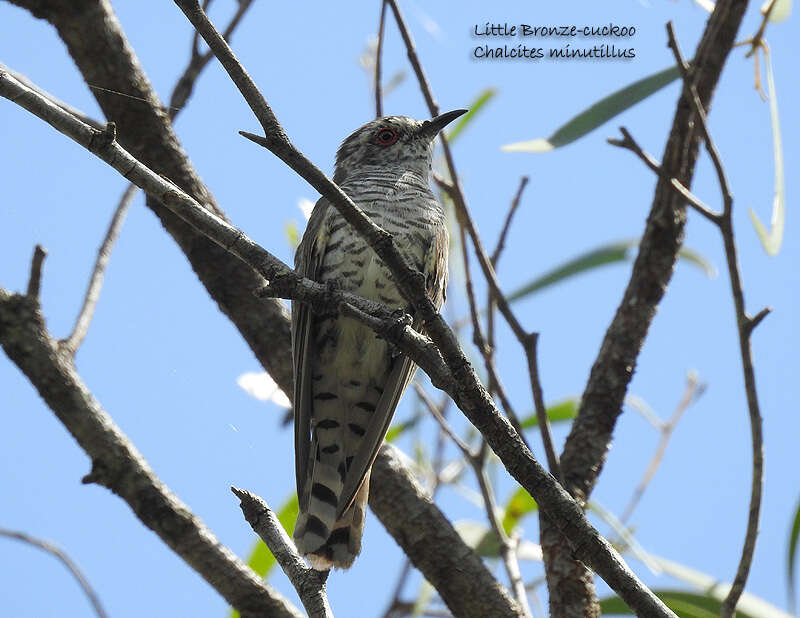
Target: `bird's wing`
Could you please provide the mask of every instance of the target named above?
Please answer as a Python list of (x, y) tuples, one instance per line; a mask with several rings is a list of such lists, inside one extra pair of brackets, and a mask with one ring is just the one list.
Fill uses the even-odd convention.
[[(301, 508), (307, 508), (306, 481), (308, 469), (311, 434), (312, 401), (311, 384), (312, 364), (315, 353), (315, 345), (311, 334), (312, 312), (307, 304), (293, 301), (291, 331), (292, 336), (294, 381), (294, 399), (295, 460), (297, 492)], [(316, 204), (309, 219), (306, 230), (295, 254), (295, 269), (299, 274), (316, 281), (327, 242), (327, 236), (324, 224), (329, 204), (325, 198), (320, 198)]]
[[(338, 505), (337, 519), (349, 508), (375, 459), (390, 425), (396, 408), (400, 399), (418, 367), (404, 353), (394, 357), (384, 390), (368, 425), (364, 436), (348, 471)], [(438, 309), (444, 300), (447, 277), (447, 261), (449, 238), (446, 226), (438, 227), (426, 256), (423, 266), (426, 277), (426, 286), (428, 295)], [(418, 330), (422, 327), (420, 320), (414, 320), (414, 327)]]

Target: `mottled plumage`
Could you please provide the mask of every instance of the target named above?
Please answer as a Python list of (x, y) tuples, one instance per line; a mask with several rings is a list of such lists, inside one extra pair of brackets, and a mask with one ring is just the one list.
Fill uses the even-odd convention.
[[(295, 459), (300, 512), (293, 536), (299, 550), (317, 569), (348, 568), (359, 553), (368, 494), (370, 470), (399, 400), (417, 367), (361, 323), (334, 313), (314, 313), (303, 303), (292, 303), (292, 318), (295, 382)], [(434, 137), (444, 126), (465, 111), (459, 110), (422, 122), (404, 117), (385, 117), (369, 122), (348, 137), (337, 152), (334, 180), (374, 222), (393, 235), (394, 243), (411, 265), (426, 276), (428, 293), (438, 308), (443, 301), (446, 288), (448, 239), (444, 212), (428, 186)], [(381, 259), (323, 197), (316, 204), (295, 258), (296, 271), (318, 282), (334, 282), (343, 290), (398, 308), (410, 310)]]

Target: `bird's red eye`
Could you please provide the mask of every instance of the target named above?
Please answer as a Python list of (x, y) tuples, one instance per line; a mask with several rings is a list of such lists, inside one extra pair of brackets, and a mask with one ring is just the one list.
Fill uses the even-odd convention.
[(388, 146), (394, 144), (398, 139), (399, 135), (395, 130), (388, 128), (383, 128), (378, 131), (375, 138), (377, 143), (382, 146)]

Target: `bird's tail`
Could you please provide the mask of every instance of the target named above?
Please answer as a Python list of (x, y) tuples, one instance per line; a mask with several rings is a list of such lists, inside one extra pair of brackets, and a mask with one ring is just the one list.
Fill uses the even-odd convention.
[(309, 500), (307, 508), (299, 513), (293, 536), (299, 553), (307, 558), (313, 569), (326, 571), (332, 567), (346, 569), (350, 567), (360, 552), (369, 488), (371, 470), (369, 470), (351, 505), (342, 515), (340, 519), (332, 522), (329, 512), (318, 500)]

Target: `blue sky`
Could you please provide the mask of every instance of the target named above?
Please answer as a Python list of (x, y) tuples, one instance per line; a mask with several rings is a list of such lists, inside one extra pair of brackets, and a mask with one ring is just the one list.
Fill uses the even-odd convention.
[[(441, 109), (465, 108), (483, 88), (496, 87), (497, 95), (453, 148), (466, 196), (486, 244), (492, 246), (521, 175), (531, 178), (500, 266), (500, 281), (508, 291), (597, 244), (640, 236), (652, 197), (655, 178), (634, 156), (604, 143), (623, 123), (655, 157), (662, 153), (679, 90), (676, 83), (574, 144), (546, 154), (501, 153), (500, 145), (546, 135), (583, 108), (619, 87), (671, 64), (664, 26), (670, 18), (687, 57), (698, 41), (707, 14), (691, 2), (585, 2), (535, 5), (519, 2), (401, 3)], [(237, 554), (247, 556), (254, 537), (227, 487), (247, 487), (278, 507), (294, 489), (291, 430), (280, 427), (281, 409), (248, 397), (235, 383), (241, 373), (259, 370), (255, 358), (197, 281), (185, 259), (139, 198), (133, 206), (113, 255), (94, 323), (76, 361), (84, 381), (165, 482)], [(720, 237), (707, 221), (690, 212), (686, 243), (713, 262), (721, 274), (713, 280), (691, 265), (679, 264), (646, 342), (629, 392), (645, 399), (665, 419), (681, 398), (687, 370), (696, 370), (709, 388), (678, 425), (662, 464), (631, 521), (646, 550), (729, 582), (734, 575), (744, 534), (750, 481), (750, 438), (732, 306)], [(735, 195), (735, 225), (747, 306), (752, 313), (769, 304), (774, 311), (753, 334), (753, 352), (764, 421), (766, 474), (759, 542), (748, 590), (781, 608), (787, 608), (785, 559), (789, 525), (800, 494), (796, 454), (800, 425), (797, 373), (798, 248), (792, 213), (794, 171), (798, 169), (800, 87), (794, 63), (800, 48), (791, 19), (768, 28), (782, 121), (789, 215), (783, 248), (776, 258), (765, 256), (749, 220), (749, 206), (768, 222), (773, 190), (773, 164), (768, 107), (753, 90), (753, 66), (740, 48), (730, 56), (709, 119)], [(91, 463), (13, 365), (0, 359), (0, 404), (6, 428), (0, 434), (0, 525), (57, 542), (82, 566), (112, 616), (225, 616), (225, 602), (133, 517), (127, 505), (102, 488), (79, 484)], [(18, 107), (0, 101), (0, 287), (23, 290), (34, 244), (48, 248), (42, 296), (47, 325), (56, 337), (69, 333), (110, 214), (125, 185), (115, 172)], [(237, 34), (233, 45), (298, 148), (329, 174), (339, 141), (374, 115), (370, 79), (358, 62), (376, 28), (380, 3), (269, 3), (257, 1)], [(175, 127), (193, 162), (234, 224), (287, 262), (292, 256), (283, 228), (291, 219), (303, 226), (297, 201), (317, 194), (278, 160), (236, 134), (259, 126), (221, 69), (212, 64), (201, 78), (194, 97)], [(540, 332), (541, 375), (547, 402), (579, 394), (631, 271), (629, 262), (570, 280), (515, 305), (524, 326)], [(471, 58), (474, 26), (488, 22), (516, 24), (635, 25), (634, 60), (478, 61)], [(99, 117), (99, 109), (51, 27), (7, 3), (0, 4), (0, 60), (86, 113)], [(87, 615), (89, 605), (60, 564), (36, 550), (0, 538), (0, 596), (5, 616)], [(113, 6), (157, 93), (166, 100), (189, 55), (190, 27), (173, 3), (116, 2)], [(339, 616), (378, 615), (390, 598), (403, 555), (370, 513), (362, 555), (350, 572), (333, 574), (329, 587), (332, 605)], [(622, 416), (594, 499), (619, 515), (657, 447), (658, 435), (640, 416), (630, 410)], [(428, 116), (392, 20), (387, 23), (384, 76), (405, 70), (408, 78), (385, 99), (385, 113)], [(499, 367), (518, 410), (531, 408), (523, 355), (505, 329), (501, 329)], [(486, 521), (480, 509), (449, 488), (440, 494), (440, 505), (453, 520)], [(712, 165), (702, 157), (693, 190), (714, 207), (720, 206)], [(430, 443), (434, 425), (428, 420), (399, 445), (412, 454), (415, 439)], [(678, 585), (633, 561), (634, 570), (655, 588)], [(754, 32), (760, 22), (756, 6), (750, 6), (739, 39)], [(463, 294), (452, 288), (447, 315), (464, 316)], [(515, 487), (498, 469), (497, 492), (503, 502)], [(234, 3), (217, 0), (213, 17), (222, 22)], [(293, 599), (293, 592), (280, 572), (270, 582)], [(535, 579), (542, 566), (526, 562), (523, 575)], [(537, 540), (534, 517), (524, 523), (526, 537)], [(412, 411), (408, 395), (397, 413), (402, 420)], [(554, 436), (560, 447), (568, 429), (557, 426)], [(536, 435), (533, 450), (544, 459)]]

